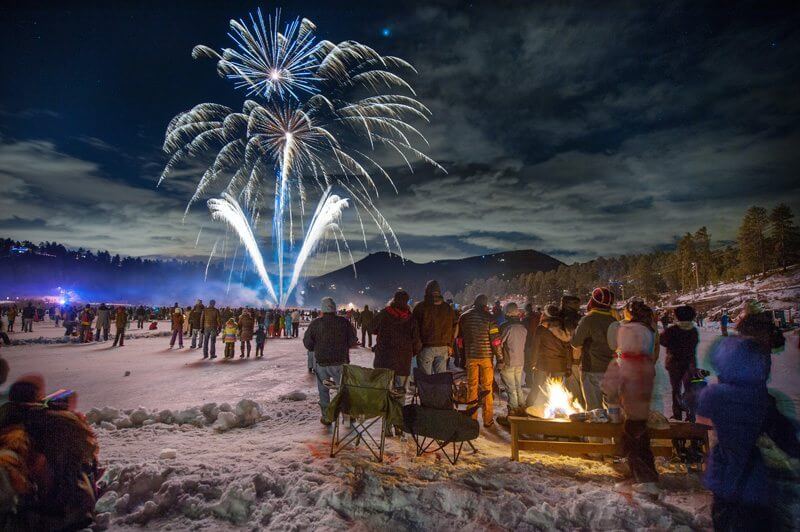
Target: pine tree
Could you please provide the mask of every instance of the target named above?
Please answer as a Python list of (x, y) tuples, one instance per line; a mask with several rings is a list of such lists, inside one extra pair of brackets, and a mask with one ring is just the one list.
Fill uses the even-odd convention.
[(693, 238), (695, 255), (696, 279), (702, 287), (710, 282), (716, 281), (713, 269), (713, 261), (710, 246), (710, 236), (706, 227), (704, 226), (694, 233)]
[(766, 209), (756, 206), (752, 206), (747, 211), (738, 232), (739, 260), (742, 274), (766, 273), (768, 261), (768, 240), (766, 232), (769, 221)]
[(676, 265), (678, 269), (678, 276), (680, 287), (683, 291), (694, 289), (696, 286), (696, 278), (694, 269), (696, 266), (696, 256), (695, 245), (693, 237), (690, 233), (686, 233), (678, 243), (676, 254)]
[(769, 219), (769, 232), (772, 248), (774, 263), (785, 270), (788, 265), (796, 261), (798, 257), (798, 244), (800, 240), (797, 226), (793, 223), (794, 215), (790, 207), (786, 204), (781, 203), (771, 211)]

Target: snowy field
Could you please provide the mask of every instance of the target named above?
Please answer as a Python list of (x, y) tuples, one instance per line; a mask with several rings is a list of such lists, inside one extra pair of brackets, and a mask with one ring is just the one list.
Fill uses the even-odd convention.
[[(63, 333), (48, 323), (35, 324), (35, 333), (14, 334), (11, 339), (40, 342), (1, 348), (0, 353), (11, 365), (11, 380), (31, 371), (44, 375), (49, 391), (65, 386), (79, 392), (79, 409), (90, 414), (98, 435), (110, 490), (98, 504), (102, 522), (115, 530), (139, 529), (143, 526), (168, 530), (305, 529), (488, 530), (710, 528), (710, 495), (701, 488), (698, 479), (667, 462), (659, 462), (664, 492), (657, 501), (615, 492), (613, 486), (620, 476), (614, 463), (523, 452), (521, 463), (510, 462), (509, 434), (501, 426), (482, 431), (476, 455), (466, 452), (455, 467), (436, 454), (415, 458), (413, 442), (390, 437), (383, 465), (371, 461), (367, 450), (348, 451), (329, 459), (330, 431), (319, 423), (315, 381), (306, 368), (306, 354), (299, 340), (269, 340), (263, 360), (203, 361), (199, 350), (167, 350), (169, 338), (135, 330), (124, 348), (111, 349), (111, 342), (88, 345), (43, 343)], [(800, 408), (798, 337), (788, 336), (789, 350), (774, 358), (772, 386), (788, 398), (788, 407)], [(659, 370), (657, 401), (668, 404), (669, 392), (665, 374)], [(371, 366), (372, 352), (357, 348), (351, 357), (354, 364)], [(715, 332), (704, 331), (701, 360)], [(497, 412), (505, 411), (501, 401), (495, 401)]]

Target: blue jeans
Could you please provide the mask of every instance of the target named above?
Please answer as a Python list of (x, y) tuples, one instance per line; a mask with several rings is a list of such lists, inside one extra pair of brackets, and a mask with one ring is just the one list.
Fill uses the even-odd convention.
[(340, 384), (342, 375), (342, 365), (324, 366), (316, 365), (315, 368), (319, 397), (319, 403), (323, 417), (324, 417), (330, 402), (330, 390), (323, 384), (326, 379), (332, 380), (338, 385)]
[(203, 334), (199, 328), (193, 328), (191, 334), (191, 342), (192, 340), (191, 347), (193, 349), (197, 347), (203, 348), (204, 340)]
[(449, 348), (446, 346), (439, 346), (437, 347), (424, 347), (417, 357), (419, 366), (423, 372), (428, 375), (436, 373), (441, 373), (447, 371), (447, 361), (449, 352)]
[(588, 411), (604, 407), (605, 398), (601, 388), (601, 383), (605, 373), (581, 371), (580, 378), (580, 382), (586, 403), (586, 410)]
[(203, 346), (203, 350), (204, 358), (209, 355), (209, 345), (210, 347), (210, 355), (215, 358), (215, 345), (217, 337), (218, 331), (214, 328), (209, 328), (204, 330)]
[(312, 351), (307, 351), (307, 362), (308, 368), (309, 370), (313, 370), (315, 366), (314, 352)]
[(522, 406), (523, 397), (522, 382), (523, 366), (512, 366), (510, 367), (506, 367), (499, 372), (508, 394), (508, 406), (509, 412)]

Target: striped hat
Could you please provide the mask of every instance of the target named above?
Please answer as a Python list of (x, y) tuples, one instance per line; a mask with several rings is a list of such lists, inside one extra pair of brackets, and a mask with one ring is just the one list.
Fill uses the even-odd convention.
[(592, 290), (591, 299), (588, 305), (592, 308), (609, 309), (614, 301), (614, 294), (606, 287), (599, 287)]

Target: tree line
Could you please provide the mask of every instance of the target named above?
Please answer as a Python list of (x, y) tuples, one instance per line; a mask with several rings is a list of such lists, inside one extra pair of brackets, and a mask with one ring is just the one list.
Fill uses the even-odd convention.
[(722, 281), (731, 281), (755, 274), (761, 274), (776, 268), (783, 268), (800, 261), (800, 232), (794, 221), (794, 214), (788, 205), (781, 204), (768, 211), (764, 207), (752, 206), (744, 214), (734, 243), (712, 248), (710, 234), (705, 226), (692, 233), (687, 233), (678, 239), (673, 250), (612, 257), (600, 257), (591, 261), (560, 266), (556, 271), (525, 273), (511, 279), (497, 277), (473, 280), (461, 291), (455, 295), (455, 301), (469, 305), (479, 293), (484, 293), (493, 298), (509, 294), (523, 295), (529, 301), (540, 306), (559, 299), (563, 294), (574, 294), (585, 300), (595, 286), (608, 286), (622, 299), (636, 295), (650, 301), (656, 301), (659, 295), (668, 292), (685, 292)]

